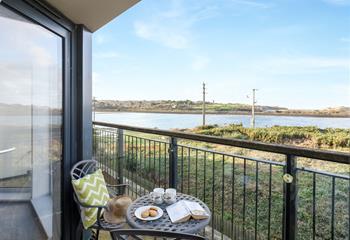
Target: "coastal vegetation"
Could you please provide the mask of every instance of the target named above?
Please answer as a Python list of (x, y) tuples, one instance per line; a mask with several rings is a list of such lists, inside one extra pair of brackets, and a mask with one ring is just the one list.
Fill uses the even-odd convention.
[[(179, 101), (169, 100), (145, 101), (139, 101), (131, 100), (127, 101), (111, 100), (94, 100), (93, 104), (95, 111), (106, 112), (145, 112), (168, 113), (187, 113), (198, 114), (202, 113), (203, 102), (199, 101), (183, 100)], [(256, 105), (255, 108), (255, 113), (258, 115), (273, 115), (308, 116), (331, 117), (350, 117), (350, 107), (338, 107), (315, 110), (295, 109), (289, 109), (284, 107)], [(239, 103), (227, 103), (209, 102), (206, 102), (206, 112), (209, 114), (251, 114), (251, 105)]]
[(200, 134), (232, 138), (280, 144), (287, 144), (315, 148), (339, 150), (350, 150), (350, 129), (336, 128), (331, 128), (321, 129), (314, 126), (305, 127), (293, 126), (277, 126), (261, 128), (247, 128), (240, 124), (231, 124), (226, 126), (208, 125), (186, 130), (187, 131)]

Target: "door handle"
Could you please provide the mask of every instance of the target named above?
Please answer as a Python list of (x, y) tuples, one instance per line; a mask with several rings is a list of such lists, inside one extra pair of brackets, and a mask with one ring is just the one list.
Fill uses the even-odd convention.
[(11, 148), (2, 150), (0, 150), (0, 154), (2, 154), (14, 151), (16, 148), (14, 147)]

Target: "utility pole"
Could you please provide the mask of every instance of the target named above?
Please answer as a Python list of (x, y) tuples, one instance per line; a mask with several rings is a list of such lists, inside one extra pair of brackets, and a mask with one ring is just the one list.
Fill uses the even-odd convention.
[(206, 119), (205, 113), (206, 115), (206, 104), (205, 100), (206, 90), (205, 84), (203, 81), (203, 101), (202, 112), (203, 122), (202, 120), (202, 125), (205, 126), (206, 122), (206, 121), (205, 117)]
[(259, 89), (252, 89), (252, 110), (251, 123), (251, 127), (254, 128), (255, 128), (255, 105), (257, 102), (255, 99), (255, 92)]

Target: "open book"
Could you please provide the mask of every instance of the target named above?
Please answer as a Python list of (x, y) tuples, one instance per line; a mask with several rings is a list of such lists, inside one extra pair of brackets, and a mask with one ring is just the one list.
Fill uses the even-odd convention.
[(183, 200), (181, 200), (167, 207), (166, 210), (170, 218), (173, 223), (179, 223), (188, 221), (191, 217), (197, 220), (209, 218), (209, 214), (204, 210), (202, 206), (196, 202), (189, 201)]

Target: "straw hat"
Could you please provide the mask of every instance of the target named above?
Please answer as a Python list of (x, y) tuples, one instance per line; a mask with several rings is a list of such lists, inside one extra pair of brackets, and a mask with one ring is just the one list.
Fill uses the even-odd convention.
[(130, 197), (126, 196), (118, 196), (109, 200), (107, 204), (107, 210), (104, 211), (103, 215), (105, 220), (110, 223), (117, 224), (124, 223), (125, 221), (125, 217), (128, 206), (132, 203), (132, 199)]

